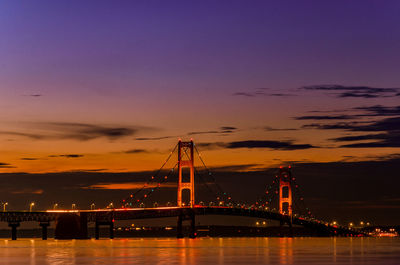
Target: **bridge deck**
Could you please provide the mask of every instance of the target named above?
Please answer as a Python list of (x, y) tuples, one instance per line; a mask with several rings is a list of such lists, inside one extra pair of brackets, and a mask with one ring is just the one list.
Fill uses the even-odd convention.
[(54, 210), (30, 212), (24, 211), (0, 212), (0, 221), (12, 223), (28, 221), (47, 222), (56, 221), (59, 216), (68, 214), (87, 215), (87, 222), (99, 222), (119, 220), (141, 219), (152, 218), (175, 217), (180, 216), (188, 219), (190, 215), (219, 215), (242, 216), (281, 221), (282, 222), (290, 222), (293, 224), (308, 227), (315, 229), (328, 231), (332, 233), (343, 234), (359, 234), (356, 230), (345, 227), (334, 227), (320, 221), (296, 216), (290, 217), (279, 213), (262, 209), (250, 208), (217, 207), (207, 207), (199, 206), (194, 208), (178, 207), (137, 208), (110, 209), (88, 210)]

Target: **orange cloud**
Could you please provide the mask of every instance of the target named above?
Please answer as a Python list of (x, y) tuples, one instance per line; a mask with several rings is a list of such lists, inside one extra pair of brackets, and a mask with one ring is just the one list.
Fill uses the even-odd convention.
[(26, 189), (22, 189), (24, 190), (13, 191), (10, 193), (15, 194), (43, 194), (44, 191), (42, 189), (34, 190)]

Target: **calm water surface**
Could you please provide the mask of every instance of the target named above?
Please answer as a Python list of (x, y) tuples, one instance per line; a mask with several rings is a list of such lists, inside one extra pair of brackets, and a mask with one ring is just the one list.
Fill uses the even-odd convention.
[(55, 240), (43, 241), (39, 239), (0, 240), (0, 264), (29, 264), (33, 265), (52, 264), (139, 264), (143, 265), (168, 264), (302, 264), (400, 264), (400, 238), (394, 238), (200, 238), (192, 240), (188, 239), (167, 239), (144, 239), (85, 240), (72, 240), (67, 241)]

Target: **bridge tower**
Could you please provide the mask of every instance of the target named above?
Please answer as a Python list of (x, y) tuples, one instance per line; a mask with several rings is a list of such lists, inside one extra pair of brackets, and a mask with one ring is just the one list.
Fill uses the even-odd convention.
[[(192, 140), (189, 142), (183, 142), (179, 139), (178, 146), (178, 170), (179, 174), (178, 181), (178, 188), (177, 203), (178, 207), (183, 207), (182, 198), (182, 193), (185, 189), (190, 191), (190, 204), (189, 202), (190, 207), (194, 207), (195, 201), (194, 177), (194, 145)], [(182, 170), (185, 167), (190, 169), (190, 175), (189, 179), (183, 179)], [(185, 155), (189, 159), (184, 159)]]
[(292, 215), (292, 196), (291, 177), (291, 173), (290, 166), (285, 168), (281, 167), (279, 171), (279, 210), (280, 214), (284, 215), (288, 215), (290, 218)]

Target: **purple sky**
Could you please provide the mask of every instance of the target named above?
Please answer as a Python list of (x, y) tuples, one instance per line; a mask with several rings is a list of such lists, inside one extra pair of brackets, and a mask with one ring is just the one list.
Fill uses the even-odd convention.
[[(179, 138), (188, 139), (193, 138), (210, 166), (241, 166), (247, 170), (263, 169), (289, 163), (354, 163), (358, 161), (398, 161), (400, 142), (400, 95), (400, 1), (357, 1), (1, 1), (0, 7), (0, 146), (2, 150), (0, 173), (16, 172), (43, 173), (91, 170), (113, 172), (152, 170), (158, 167)], [(95, 180), (91, 185), (105, 184)], [(30, 192), (39, 196), (36, 189)]]

